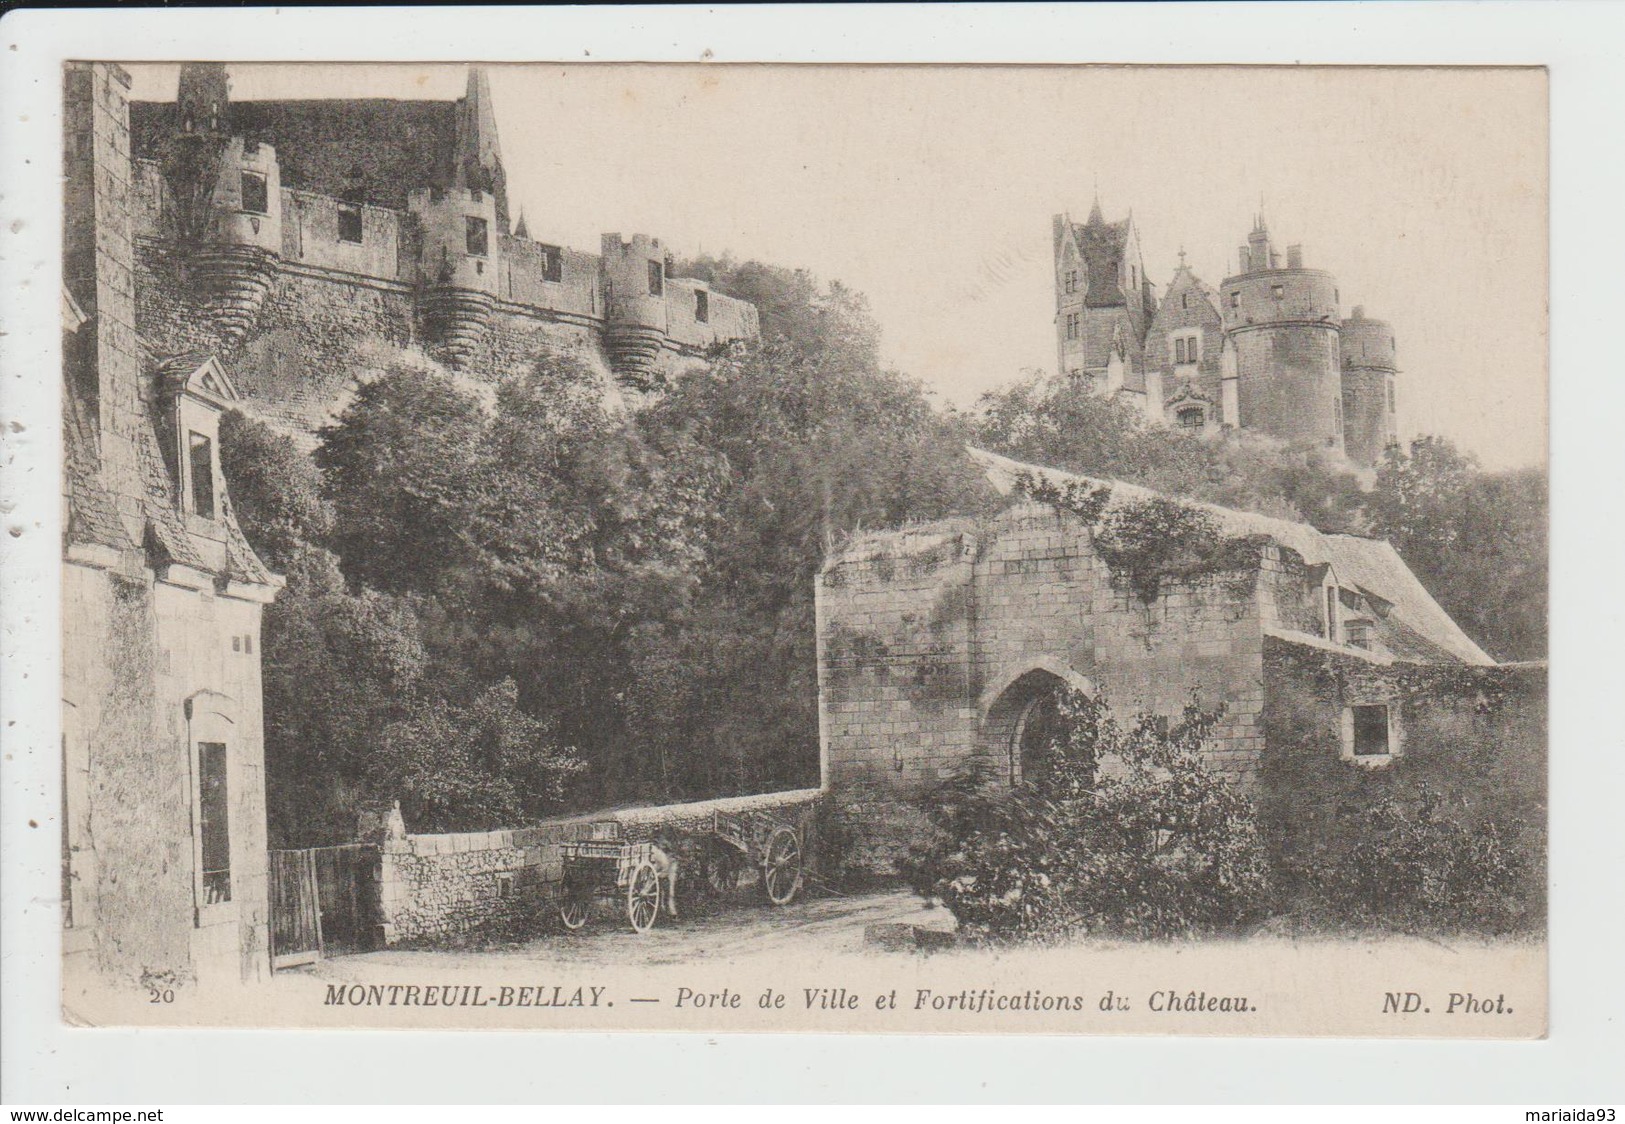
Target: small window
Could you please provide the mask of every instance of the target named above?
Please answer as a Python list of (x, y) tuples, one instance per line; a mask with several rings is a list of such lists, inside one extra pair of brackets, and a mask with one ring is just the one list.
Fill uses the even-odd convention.
[(655, 260), (648, 260), (648, 290), (650, 295), (655, 296), (663, 295), (664, 266), (662, 262)]
[(555, 246), (541, 246), (543, 280), (549, 282), (559, 282), (562, 278), (562, 253), (560, 248)]
[(1182, 309), (1189, 310), (1189, 293), (1183, 293), (1181, 300), (1181, 305)]
[(1064, 283), (1064, 291), (1068, 294), (1073, 294), (1077, 291), (1078, 285), (1078, 271), (1073, 270), (1066, 272)]
[(192, 431), (189, 436), (189, 459), (190, 493), (193, 512), (200, 517), (212, 519), (215, 513), (215, 494), (212, 443), (209, 437)]
[(1176, 423), (1181, 430), (1195, 431), (1200, 430), (1205, 426), (1205, 418), (1203, 409), (1195, 406), (1182, 408), (1176, 413)]
[(1362, 705), (1349, 708), (1352, 713), (1352, 754), (1357, 757), (1385, 756), (1391, 753), (1390, 736), (1389, 709), (1387, 705)]
[(1386, 385), (1386, 392), (1387, 408), (1390, 415), (1396, 411), (1394, 385), (1390, 380)]
[(704, 323), (709, 322), (709, 294), (704, 290), (695, 290), (695, 306), (694, 315), (697, 322)]
[(485, 257), (488, 253), (488, 221), (481, 217), (465, 216), (465, 232), (466, 252), (472, 256)]
[(202, 900), (205, 905), (231, 901), (230, 842), (229, 830), (226, 745), (218, 742), (202, 742), (198, 744), (199, 766), (199, 789)]
[(1336, 586), (1329, 585), (1324, 587), (1325, 602), (1323, 616), (1323, 623), (1324, 635), (1326, 639), (1335, 643), (1338, 639), (1338, 616), (1339, 594)]
[(1284, 286), (1280, 284), (1275, 284), (1271, 286), (1271, 295), (1274, 300), (1284, 300)]
[(242, 196), (242, 210), (249, 213), (264, 214), (268, 213), (268, 188), (266, 175), (260, 173), (244, 171), (241, 178)]
[(497, 899), (508, 899), (514, 897), (514, 873), (510, 871), (497, 871), (494, 876), (496, 895)]
[(340, 203), (337, 210), (338, 230), (338, 241), (360, 245), (363, 241), (363, 224), (361, 206), (353, 203)]
[(1239, 308), (1240, 291), (1232, 291), (1230, 295), (1230, 307), (1233, 309)]
[(1174, 360), (1177, 365), (1186, 363), (1186, 347), (1184, 337), (1174, 339), (1174, 349), (1175, 355)]
[(245, 634), (243, 640), (244, 650), (245, 654), (253, 654), (253, 639), (251, 634)]

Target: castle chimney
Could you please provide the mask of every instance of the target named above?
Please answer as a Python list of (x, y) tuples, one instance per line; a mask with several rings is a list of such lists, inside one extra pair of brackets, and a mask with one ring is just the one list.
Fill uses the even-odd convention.
[(1287, 249), (1287, 261), (1289, 269), (1299, 269), (1303, 268), (1303, 254), (1301, 245), (1290, 245)]

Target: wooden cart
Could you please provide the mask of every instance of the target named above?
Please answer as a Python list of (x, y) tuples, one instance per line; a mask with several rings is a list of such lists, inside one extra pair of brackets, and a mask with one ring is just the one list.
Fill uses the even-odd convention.
[(803, 885), (805, 841), (803, 833), (798, 826), (771, 812), (750, 810), (738, 813), (714, 812), (710, 833), (711, 842), (704, 859), (704, 875), (711, 888), (720, 893), (736, 890), (747, 881), (752, 867), (757, 870), (764, 895), (775, 905), (787, 905), (796, 897)]
[(562, 843), (563, 877), (558, 905), (560, 921), (567, 930), (579, 930), (588, 922), (595, 901), (620, 902), (634, 932), (649, 932), (659, 916), (662, 899), (662, 879), (653, 858), (653, 843), (629, 843), (622, 838), (619, 822), (593, 824), (593, 838)]

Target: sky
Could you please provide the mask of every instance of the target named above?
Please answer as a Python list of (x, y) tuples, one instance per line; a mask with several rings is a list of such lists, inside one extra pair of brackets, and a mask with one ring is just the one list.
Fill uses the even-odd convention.
[[(1400, 434), (1443, 433), (1493, 469), (1543, 463), (1547, 454), (1547, 84), (1540, 69), (667, 65), (554, 64), (489, 66), (510, 199), (534, 238), (596, 252), (601, 231), (660, 236), (679, 257), (705, 251), (806, 269), (864, 292), (882, 329), (884, 358), (961, 408), (1027, 370), (1055, 367), (1050, 216), (1063, 211), (1082, 221), (1096, 193), (1109, 220), (1134, 212), (1149, 278), (1165, 287), (1183, 249), (1197, 275), (1216, 286), (1230, 272), (1261, 205), (1276, 245), (1303, 244), (1306, 265), (1335, 272), (1344, 306), (1392, 323), (1398, 344)], [(232, 65), (233, 98), (354, 97), (457, 98), (464, 90), (463, 65)], [(172, 99), (176, 66), (131, 64), (136, 99)]]

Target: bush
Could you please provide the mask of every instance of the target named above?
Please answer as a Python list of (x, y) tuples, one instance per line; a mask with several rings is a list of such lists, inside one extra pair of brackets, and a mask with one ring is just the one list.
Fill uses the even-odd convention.
[(984, 757), (936, 791), (926, 803), (936, 837), (912, 852), (906, 871), (917, 893), (942, 900), (966, 932), (988, 939), (1056, 939), (1085, 934), (1157, 938), (1233, 932), (1263, 917), (1270, 896), (1266, 862), (1250, 800), (1204, 763), (1202, 752), (1219, 715), (1190, 705), (1177, 723), (1145, 714), (1125, 728), (1099, 702), (1069, 690), (1061, 698), (1059, 732), (1020, 785), (1006, 787), (996, 776), (993, 760)]
[(1488, 820), (1471, 827), (1445, 814), (1442, 800), (1437, 793), (1425, 788), (1409, 799), (1388, 791), (1362, 805), (1343, 810), (1354, 842), (1342, 847), (1325, 842), (1312, 851), (1298, 874), (1322, 923), (1340, 927), (1393, 929), (1404, 932), (1504, 934), (1538, 926), (1540, 911), (1528, 856), (1517, 844), (1518, 829)]

